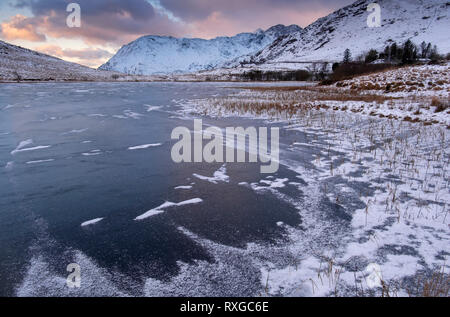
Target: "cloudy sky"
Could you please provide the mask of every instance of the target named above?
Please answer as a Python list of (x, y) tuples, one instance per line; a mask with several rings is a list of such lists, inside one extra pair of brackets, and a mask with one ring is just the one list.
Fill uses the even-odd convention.
[[(169, 35), (179, 37), (189, 37), (212, 38), (218, 36), (231, 36), (241, 32), (252, 32), (260, 28), (265, 29), (277, 24), (296, 24), (303, 27), (343, 6), (350, 4), (354, 0), (177, 0), (0, 0), (0, 40), (19, 45), (92, 67), (97, 67), (107, 60), (123, 45), (143, 35)], [(69, 28), (66, 23), (69, 14), (66, 10), (69, 3), (78, 3), (81, 8), (81, 28)]]

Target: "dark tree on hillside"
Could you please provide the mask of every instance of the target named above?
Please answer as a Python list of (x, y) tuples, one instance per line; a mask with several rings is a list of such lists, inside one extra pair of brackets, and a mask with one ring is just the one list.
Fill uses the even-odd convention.
[(390, 53), (391, 59), (398, 59), (398, 48), (396, 43), (395, 42), (391, 45), (390, 49)]
[(417, 49), (415, 45), (411, 40), (407, 40), (404, 45), (403, 49), (402, 62), (404, 64), (410, 64), (414, 63), (417, 59)]
[(428, 43), (426, 50), (426, 54), (425, 58), (430, 58), (430, 57), (432, 50), (432, 44), (430, 43)]
[(346, 49), (344, 53), (344, 57), (343, 61), (344, 63), (348, 63), (351, 62), (351, 53), (350, 49)]
[(378, 52), (376, 50), (372, 49), (368, 52), (368, 53), (365, 58), (365, 63), (369, 64), (377, 60), (378, 58)]
[(434, 62), (438, 61), (442, 58), (441, 57), (438, 52), (438, 49), (436, 45), (435, 44), (431, 50), (430, 54), (430, 58), (433, 63)]
[(389, 45), (385, 47), (384, 53), (384, 57), (385, 61), (390, 62), (391, 60), (391, 48)]
[(399, 61), (401, 61), (403, 56), (403, 49), (402, 47), (398, 47), (397, 50), (396, 60)]
[(424, 40), (421, 44), (420, 49), (421, 47), (421, 58), (426, 58), (427, 56), (427, 44)]

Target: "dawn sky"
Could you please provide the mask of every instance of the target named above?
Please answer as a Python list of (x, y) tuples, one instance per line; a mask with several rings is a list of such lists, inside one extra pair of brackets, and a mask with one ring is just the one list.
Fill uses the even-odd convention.
[[(110, 58), (121, 46), (130, 42), (143, 35), (169, 35), (179, 37), (191, 37), (212, 38), (218, 36), (231, 36), (241, 32), (252, 32), (260, 28), (265, 29), (277, 24), (296, 24), (303, 27), (343, 6), (351, 4), (354, 0), (181, 0), (0, 0), (0, 39), (13, 44), (19, 45), (68, 60), (96, 68)], [(65, 24), (68, 14), (66, 10), (68, 3), (78, 3), (81, 8), (81, 28), (70, 28)]]

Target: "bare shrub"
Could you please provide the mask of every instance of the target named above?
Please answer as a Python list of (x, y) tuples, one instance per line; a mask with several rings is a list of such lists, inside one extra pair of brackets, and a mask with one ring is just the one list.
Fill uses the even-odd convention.
[(437, 113), (443, 112), (449, 108), (449, 104), (443, 101), (436, 97), (433, 97), (432, 101), (431, 102), (431, 106), (436, 108), (435, 111)]

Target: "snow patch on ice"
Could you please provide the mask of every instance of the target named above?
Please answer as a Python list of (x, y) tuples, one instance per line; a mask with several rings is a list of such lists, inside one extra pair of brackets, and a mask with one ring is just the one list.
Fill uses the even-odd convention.
[(198, 204), (203, 202), (203, 200), (199, 198), (196, 198), (184, 201), (183, 201), (179, 203), (167, 202), (164, 203), (158, 207), (154, 209), (150, 210), (142, 215), (135, 218), (136, 221), (138, 221), (146, 219), (162, 213), (165, 212), (165, 209), (176, 207), (180, 207), (182, 206), (194, 204)]
[(89, 152), (82, 153), (83, 156), (94, 156), (101, 155), (102, 153), (102, 151), (97, 149), (96, 150), (92, 150)]
[(178, 186), (174, 188), (177, 190), (181, 189), (183, 190), (187, 190), (192, 189), (192, 186), (188, 185), (189, 186)]
[(162, 106), (153, 106), (145, 104), (144, 107), (146, 107), (146, 111), (149, 112), (156, 111), (162, 109)]
[(157, 147), (162, 145), (162, 143), (157, 143), (153, 144), (148, 144), (136, 146), (130, 147), (129, 146), (128, 150), (134, 150), (147, 149), (153, 147)]
[(32, 147), (30, 148), (26, 148), (26, 146), (30, 145), (34, 142), (33, 141), (32, 139), (30, 139), (20, 142), (16, 149), (11, 152), (12, 155), (14, 155), (21, 152), (25, 152), (39, 150), (48, 148), (52, 147), (49, 145)]
[(53, 159), (47, 159), (45, 160), (41, 160), (29, 161), (25, 163), (27, 164), (37, 164), (51, 162), (55, 160)]
[(219, 182), (223, 182), (228, 183), (230, 179), (228, 175), (226, 174), (227, 172), (226, 164), (224, 164), (221, 168), (214, 173), (213, 177), (209, 177), (197, 174), (194, 173), (193, 176), (201, 180), (207, 181), (214, 184), (218, 184)]
[(63, 135), (76, 134), (82, 133), (88, 130), (87, 128), (83, 129), (76, 129), (63, 133)]
[(97, 219), (93, 219), (82, 223), (81, 226), (82, 227), (84, 227), (96, 224), (102, 221), (105, 218), (95, 218)]

